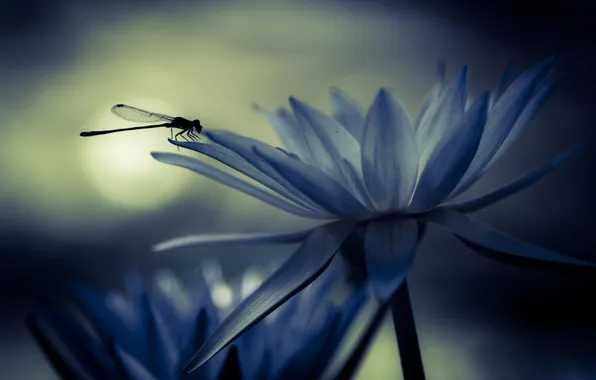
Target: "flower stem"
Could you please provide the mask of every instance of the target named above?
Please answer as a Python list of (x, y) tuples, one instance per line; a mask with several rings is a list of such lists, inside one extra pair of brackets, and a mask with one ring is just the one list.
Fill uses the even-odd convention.
[(371, 320), (352, 352), (350, 356), (346, 361), (340, 372), (332, 379), (337, 380), (348, 380), (352, 379), (357, 370), (358, 370), (363, 359), (368, 350), (369, 346), (385, 318), (388, 311), (388, 303), (380, 305)]
[(396, 338), (398, 344), (401, 362), (403, 377), (404, 380), (425, 380), (424, 370), (421, 353), (411, 304), (407, 282), (405, 281), (392, 296), (389, 301), (392, 314)]

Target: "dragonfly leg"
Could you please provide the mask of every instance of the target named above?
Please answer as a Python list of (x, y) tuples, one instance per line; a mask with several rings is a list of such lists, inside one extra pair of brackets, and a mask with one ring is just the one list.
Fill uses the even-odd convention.
[(187, 132), (187, 136), (189, 136), (192, 140), (196, 142), (197, 141), (198, 141), (197, 137), (199, 137), (194, 134), (194, 133), (192, 129)]
[(188, 141), (184, 135), (182, 134), (186, 131), (184, 130), (182, 130), (182, 131), (176, 134), (175, 137), (175, 138), (177, 142), (177, 137), (180, 136), (186, 140), (188, 143)]

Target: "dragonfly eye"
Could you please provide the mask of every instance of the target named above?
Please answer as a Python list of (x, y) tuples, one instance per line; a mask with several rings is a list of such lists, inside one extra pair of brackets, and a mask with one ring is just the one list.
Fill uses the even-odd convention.
[(202, 128), (202, 126), (199, 120), (195, 120), (191, 122), (191, 127), (195, 128), (199, 133), (201, 132)]

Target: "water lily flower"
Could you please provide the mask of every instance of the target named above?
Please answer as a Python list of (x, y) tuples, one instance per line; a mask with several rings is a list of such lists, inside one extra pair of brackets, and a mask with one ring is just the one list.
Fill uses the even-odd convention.
[(354, 235), (360, 236), (362, 244), (361, 266), (380, 301), (387, 301), (397, 293), (413, 263), (416, 251), (427, 225), (435, 225), (448, 230), (478, 253), (495, 255), (501, 260), (530, 265), (557, 265), (563, 267), (593, 266), (588, 262), (549, 251), (518, 240), (486, 225), (467, 214), (489, 206), (535, 183), (580, 150), (581, 143), (537, 169), (489, 193), (465, 202), (453, 202), (454, 198), (466, 191), (509, 150), (551, 93), (559, 77), (554, 74), (557, 57), (550, 57), (538, 63), (520, 75), (506, 88), (506, 73), (496, 89), (472, 99), (467, 93), (467, 68), (463, 67), (452, 80), (446, 81), (442, 65), (438, 81), (417, 118), (411, 118), (395, 96), (385, 89), (380, 90), (366, 113), (347, 95), (338, 89), (331, 90), (332, 115), (328, 115), (300, 100), (290, 96), (291, 111), (282, 108), (273, 113), (256, 106), (279, 135), (283, 148), (271, 146), (258, 140), (221, 130), (204, 130), (201, 142), (171, 142), (214, 159), (261, 184), (254, 185), (196, 158), (178, 154), (154, 152), (153, 157), (161, 162), (189, 169), (287, 212), (303, 217), (328, 220), (325, 224), (309, 230), (278, 234), (264, 233), (257, 234), (203, 235), (178, 238), (156, 245), (155, 250), (165, 250), (185, 246), (302, 242), (294, 254), (228, 317), (189, 363), (187, 371), (197, 368), (252, 326), (315, 279)]
[[(183, 376), (182, 367), (187, 359), (217, 327), (221, 314), (212, 299), (213, 290), (203, 276), (188, 292), (180, 283), (174, 274), (168, 271), (162, 271), (155, 276), (155, 292), (150, 292), (137, 275), (128, 276), (128, 294), (117, 292), (102, 292), (81, 283), (75, 288), (77, 312), (56, 304), (45, 305), (36, 313), (29, 316), (28, 323), (30, 330), (61, 379), (125, 379), (129, 380), (216, 379), (226, 380), (277, 379), (318, 379), (329, 364), (350, 326), (368, 297), (363, 287), (353, 289), (339, 302), (332, 297), (340, 272), (336, 271), (322, 277), (281, 309), (279, 313), (258, 324), (233, 345), (224, 350), (205, 366), (188, 376)], [(240, 299), (239, 287), (235, 287), (235, 298)]]

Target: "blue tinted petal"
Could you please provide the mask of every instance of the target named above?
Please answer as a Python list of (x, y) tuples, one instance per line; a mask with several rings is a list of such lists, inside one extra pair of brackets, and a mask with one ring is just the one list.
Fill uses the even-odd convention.
[(361, 217), (369, 215), (370, 211), (347, 190), (332, 178), (318, 169), (305, 164), (301, 161), (295, 160), (273, 149), (263, 149), (260, 147), (255, 147), (255, 151), (260, 155), (268, 162), (283, 176), (299, 190), (326, 210), (334, 214), (347, 217)]
[(187, 373), (199, 367), (247, 330), (266, 316), (318, 277), (327, 266), (343, 242), (355, 226), (355, 222), (336, 222), (318, 228), (308, 237), (297, 251), (256, 290), (250, 295), (230, 314), (185, 367), (185, 372)]
[(176, 238), (157, 244), (153, 247), (153, 251), (162, 251), (191, 246), (213, 246), (237, 244), (261, 244), (284, 243), (295, 243), (303, 240), (310, 233), (312, 229), (286, 233), (252, 233), (203, 235), (194, 235)]
[(61, 378), (67, 380), (98, 380), (102, 376), (114, 375), (113, 369), (109, 373), (110, 367), (108, 359), (99, 354), (86, 333), (76, 324), (71, 325), (63, 323), (60, 316), (56, 317), (51, 314), (43, 313), (39, 316), (28, 315), (26, 319), (28, 329), (43, 352)]
[(547, 250), (516, 239), (486, 225), (468, 216), (446, 208), (440, 208), (421, 215), (420, 219), (436, 224), (450, 231), (463, 241), (477, 249), (492, 252), (497, 259), (518, 265), (524, 265), (542, 267), (551, 267), (563, 269), (571, 269), (575, 267), (583, 267), (596, 268), (596, 264)]
[(219, 144), (224, 148), (227, 148), (242, 159), (259, 170), (274, 181), (278, 193), (295, 202), (306, 209), (323, 214), (323, 210), (298, 190), (265, 161), (254, 152), (254, 147), (258, 146), (264, 149), (272, 149), (269, 145), (254, 139), (223, 131), (213, 131), (205, 133), (211, 140)]
[(551, 79), (536, 92), (526, 107), (522, 112), (516, 121), (511, 131), (507, 136), (501, 146), (488, 164), (486, 169), (490, 168), (498, 159), (502, 157), (519, 137), (525, 129), (528, 124), (547, 101), (552, 93), (561, 76), (558, 75)]
[(367, 271), (376, 296), (380, 300), (387, 300), (397, 289), (405, 279), (413, 263), (415, 252), (418, 245), (418, 225), (415, 219), (402, 218), (376, 220), (369, 222), (366, 228), (365, 241), (365, 258)]
[(274, 114), (258, 106), (254, 106), (256, 110), (265, 117), (274, 129), (285, 147), (291, 152), (295, 154), (304, 160), (311, 160), (309, 149), (304, 135), (301, 131), (293, 114), (286, 109), (282, 108), (278, 109)]
[(154, 377), (148, 369), (143, 366), (140, 362), (116, 345), (114, 348), (115, 355), (117, 360), (128, 380), (161, 380), (160, 378)]
[(309, 218), (319, 218), (318, 214), (314, 213), (286, 200), (248, 183), (234, 176), (220, 170), (208, 164), (193, 158), (177, 154), (156, 152), (152, 152), (152, 156), (157, 160), (164, 163), (185, 168), (191, 170), (204, 176), (256, 198), (272, 206), (293, 214)]
[(354, 101), (344, 92), (337, 88), (331, 88), (331, 94), (332, 112), (335, 119), (343, 125), (346, 129), (358, 142), (362, 141), (364, 126), (364, 119), (362, 111), (358, 104)]
[(496, 89), (492, 91), (490, 95), (489, 108), (492, 108), (499, 99), (500, 98), (511, 75), (514, 70), (514, 63), (510, 62), (503, 71), (497, 83)]
[(464, 66), (450, 84), (443, 89), (435, 102), (431, 104), (427, 110), (416, 131), (416, 139), (418, 143), (418, 149), (419, 155), (428, 155), (428, 152), (433, 150), (440, 142), (444, 134), (453, 129), (453, 124), (459, 120), (464, 113), (467, 95), (466, 91), (467, 79), (467, 67)]
[(376, 97), (367, 115), (362, 150), (362, 164), (364, 180), (368, 192), (379, 211), (393, 210), (405, 207), (409, 202), (417, 179), (418, 163), (418, 155), (415, 136), (407, 114), (397, 100), (387, 90), (382, 89)]
[(538, 168), (489, 193), (471, 200), (448, 205), (446, 206), (459, 212), (468, 213), (480, 210), (504, 199), (514, 194), (527, 188), (541, 179), (564, 163), (570, 158), (580, 152), (585, 148), (586, 144), (580, 143)]
[(423, 168), (411, 203), (407, 210), (414, 212), (420, 212), (437, 205), (449, 195), (459, 182), (466, 171), (476, 152), (485, 125), (488, 107), (488, 93), (477, 100), (474, 104), (466, 113), (460, 122), (446, 129), (442, 134), (439, 143), (420, 157), (420, 166)]
[(552, 57), (538, 63), (517, 78), (503, 94), (490, 111), (484, 132), (480, 142), (478, 150), (468, 170), (455, 190), (453, 196), (465, 191), (480, 176), (512, 130), (516, 122), (532, 98), (534, 93), (549, 73), (556, 62), (556, 57)]
[(297, 99), (291, 98), (290, 100), (295, 114), (299, 121), (316, 135), (325, 155), (333, 162), (333, 166), (327, 172), (332, 175), (342, 184), (346, 186), (346, 173), (344, 173), (342, 163), (344, 159), (350, 162), (356, 169), (358, 173), (361, 173), (361, 150), (359, 141), (340, 123), (319, 110)]
[(170, 331), (164, 323), (163, 319), (158, 310), (153, 307), (152, 303), (146, 295), (142, 303), (143, 313), (146, 317), (146, 331), (148, 339), (148, 347), (150, 355), (149, 362), (154, 370), (154, 372), (160, 380), (174, 380), (174, 374), (176, 374), (177, 366), (180, 359), (180, 354), (175, 341)]
[[(277, 173), (270, 168), (267, 168), (265, 163), (261, 163), (259, 157), (253, 154), (251, 158), (243, 155), (232, 147), (221, 144), (212, 138), (219, 136), (215, 132), (205, 131), (204, 136), (210, 138), (212, 142), (186, 142), (170, 141), (175, 145), (183, 147), (197, 152), (212, 158), (256, 181), (271, 190), (301, 207), (309, 211), (316, 212), (321, 212), (315, 207), (310, 206), (306, 197), (298, 192), (286, 183), (282, 182), (283, 180)], [(221, 132), (218, 134), (226, 134), (226, 132)]]
[(436, 110), (435, 106), (438, 98), (441, 94), (444, 89), (445, 85), (445, 79), (446, 65), (444, 61), (439, 61), (437, 65), (437, 80), (435, 84), (427, 96), (425, 101), (422, 107), (414, 124), (414, 130), (417, 132), (422, 124), (424, 124), (432, 115)]

